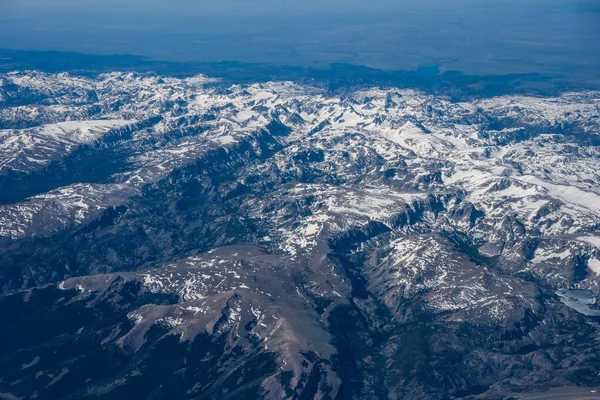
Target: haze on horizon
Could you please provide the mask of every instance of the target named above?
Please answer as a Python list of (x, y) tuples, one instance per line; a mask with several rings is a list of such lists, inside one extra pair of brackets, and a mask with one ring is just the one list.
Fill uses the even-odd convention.
[(454, 0), (395, 1), (387, 0), (309, 0), (305, 1), (249, 0), (194, 1), (190, 0), (108, 0), (104, 1), (48, 0), (5, 0), (0, 8), (0, 48), (70, 51), (92, 54), (134, 54), (160, 60), (216, 62), (233, 61), (296, 65), (326, 65), (333, 62), (354, 64), (386, 69), (411, 69), (421, 65), (437, 64), (442, 68), (481, 74), (514, 73), (543, 73), (573, 75), (581, 79), (598, 79), (600, 60), (600, 2), (564, 0), (500, 0), (496, 1)]

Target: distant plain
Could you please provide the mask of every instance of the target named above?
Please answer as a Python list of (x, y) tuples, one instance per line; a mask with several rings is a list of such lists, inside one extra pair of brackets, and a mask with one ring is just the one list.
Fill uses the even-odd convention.
[(573, 82), (600, 82), (600, 1), (578, 0), (514, 0), (388, 1), (333, 0), (323, 1), (225, 0), (218, 2), (179, 0), (168, 2), (156, 0), (93, 1), (77, 2), (70, 0), (8, 0), (0, 13), (0, 48), (67, 51), (91, 54), (133, 54), (156, 60), (206, 62), (231, 61), (305, 67), (323, 67), (335, 62), (387, 70), (409, 70), (425, 65), (437, 65), (442, 72), (450, 70), (479, 75), (517, 74), (548, 74), (564, 76)]

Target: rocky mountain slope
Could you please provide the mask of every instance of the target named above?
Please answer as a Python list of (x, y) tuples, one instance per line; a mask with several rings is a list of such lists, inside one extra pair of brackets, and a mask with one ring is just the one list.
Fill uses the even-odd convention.
[(0, 398), (226, 398), (371, 399), (504, 398), (555, 387), (600, 386), (600, 307), (600, 93), (576, 92), (553, 97), (504, 96), (457, 102), (443, 95), (390, 88), (360, 88), (335, 91), (289, 82), (232, 85), (202, 76), (184, 79), (116, 72), (92, 78), (27, 71), (0, 75), (0, 370)]

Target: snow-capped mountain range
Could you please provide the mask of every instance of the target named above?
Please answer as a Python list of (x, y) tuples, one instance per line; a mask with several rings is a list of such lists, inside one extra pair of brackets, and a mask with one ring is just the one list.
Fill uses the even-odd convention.
[[(597, 343), (600, 333), (600, 122), (600, 92), (569, 92), (556, 97), (501, 96), (457, 102), (442, 94), (392, 88), (349, 88), (335, 91), (293, 82), (230, 84), (201, 75), (186, 79), (118, 72), (91, 77), (26, 71), (0, 75), (0, 265), (1, 306), (22, 310), (19, 318), (9, 313), (3, 338), (36, 324), (33, 302), (55, 318), (69, 319), (78, 308), (81, 322), (71, 321), (51, 335), (27, 338), (0, 352), (5, 368), (0, 390), (18, 397), (75, 398), (108, 396), (115, 399), (150, 385), (158, 399), (181, 394), (185, 398), (397, 398), (504, 397), (523, 390), (599, 385)], [(122, 360), (121, 368), (86, 371), (91, 356), (85, 350), (62, 356), (60, 341), (92, 343), (103, 362)], [(154, 358), (168, 347), (173, 353), (166, 358), (173, 378), (162, 378)], [(8, 365), (24, 366), (19, 372), (10, 371)]]

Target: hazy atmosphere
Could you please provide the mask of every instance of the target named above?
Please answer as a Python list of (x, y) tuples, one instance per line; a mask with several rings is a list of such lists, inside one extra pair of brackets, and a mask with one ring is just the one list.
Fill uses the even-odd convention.
[(0, 15), (0, 48), (73, 51), (94, 54), (136, 54), (159, 60), (194, 61), (234, 61), (297, 65), (325, 65), (333, 62), (354, 64), (386, 69), (412, 69), (419, 65), (439, 64), (441, 68), (478, 74), (535, 72), (565, 74), (584, 81), (597, 76), (600, 63), (600, 4), (596, 1), (546, 0), (525, 0), (476, 1), (472, 0), (376, 1), (285, 1), (263, 0), (189, 1), (185, 0), (165, 1), (127, 1), (4, 0)]
[(600, 400), (600, 0), (0, 0), (0, 400), (583, 400)]

